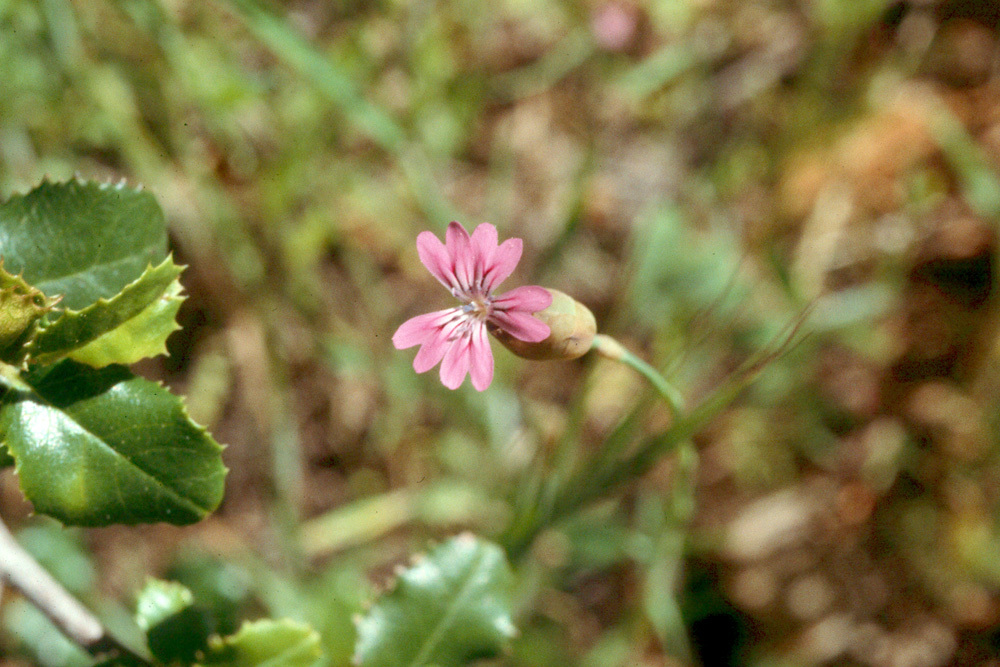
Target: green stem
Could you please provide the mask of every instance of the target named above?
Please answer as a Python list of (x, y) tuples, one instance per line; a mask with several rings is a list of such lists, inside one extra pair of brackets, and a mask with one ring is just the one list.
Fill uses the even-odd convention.
[[(564, 480), (556, 479), (541, 489), (538, 503), (525, 514), (516, 518), (501, 539), (513, 559), (522, 555), (541, 530), (571, 515), (580, 509), (617, 492), (629, 482), (648, 472), (664, 456), (681, 449), (681, 484), (693, 485), (697, 454), (689, 439), (725, 409), (752, 381), (761, 369), (789, 347), (801, 322), (801, 318), (776, 346), (759, 352), (691, 410), (683, 412), (678, 392), (650, 366), (628, 351), (613, 339), (602, 335), (595, 337), (594, 349), (604, 356), (625, 363), (642, 374), (665, 400), (675, 416), (674, 423), (663, 433), (648, 439), (627, 456), (606, 456), (603, 451), (587, 466)], [(678, 489), (675, 495), (681, 506), (676, 509), (679, 517), (688, 518), (692, 510), (693, 488)], [(617, 438), (608, 437), (604, 447), (622, 447)]]
[(630, 367), (642, 375), (665, 401), (675, 421), (680, 418), (684, 409), (684, 400), (679, 391), (664, 378), (658, 371), (645, 361), (628, 350), (612, 337), (602, 334), (597, 334), (594, 338), (592, 349), (599, 354), (605, 357), (622, 363)]

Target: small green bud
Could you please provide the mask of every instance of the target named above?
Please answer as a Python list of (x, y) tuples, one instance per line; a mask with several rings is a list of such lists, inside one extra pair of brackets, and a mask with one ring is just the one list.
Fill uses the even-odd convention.
[(0, 261), (0, 361), (11, 363), (20, 363), (24, 356), (23, 346), (34, 336), (39, 320), (52, 309), (55, 302), (44, 295), (41, 291), (25, 282), (22, 277), (13, 275), (4, 270)]
[(566, 360), (578, 358), (590, 351), (596, 332), (596, 321), (590, 310), (568, 295), (558, 290), (545, 288), (553, 297), (551, 306), (532, 315), (550, 327), (551, 333), (545, 340), (535, 343), (526, 342), (515, 338), (503, 330), (491, 329), (491, 333), (509, 350), (520, 357), (533, 360)]

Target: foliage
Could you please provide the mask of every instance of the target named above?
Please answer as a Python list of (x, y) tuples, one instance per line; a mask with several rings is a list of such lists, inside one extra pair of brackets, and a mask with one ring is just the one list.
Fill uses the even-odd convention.
[(418, 556), (412, 566), (399, 572), (390, 590), (378, 600), (358, 623), (358, 639), (354, 662), (363, 667), (411, 667), (428, 666), (451, 667), (463, 665), (476, 658), (495, 657), (515, 631), (509, 608), (509, 599), (512, 577), (502, 551), (496, 546), (463, 534), (438, 546), (424, 556)]
[[(18, 264), (0, 236), (0, 359), (9, 368), (3, 422), (28, 438), (28, 412), (40, 409), (64, 428), (94, 417), (87, 402), (55, 408), (59, 378), (163, 401), (157, 419), (202, 445), (189, 473), (219, 456), (192, 429), (187, 412), (226, 441), (229, 478), (224, 509), (183, 534), (151, 525), (84, 532), (78, 551), (108, 584), (72, 590), (132, 647), (144, 636), (122, 616), (149, 574), (181, 580), (208, 616), (222, 647), (246, 619), (284, 618), (316, 628), (323, 653), (316, 664), (347, 667), (357, 645), (352, 618), (400, 606), (398, 587), (377, 596), (393, 565), (467, 530), (504, 550), (511, 567), (510, 615), (518, 630), (496, 661), (508, 665), (821, 664), (985, 664), (994, 659), (1000, 604), (998, 505), (996, 294), (997, 129), (996, 11), (985, 2), (669, 2), (323, 3), (256, 0), (9, 0), (0, 4), (0, 189), (32, 230), (9, 246), (26, 256), (51, 246), (69, 263), (75, 250), (45, 239), (38, 215), (76, 222), (30, 202), (78, 197), (95, 205), (118, 193), (110, 218), (160, 217), (149, 194), (70, 178), (143, 183), (164, 208), (169, 236), (131, 228), (121, 276), (102, 263), (87, 278), (107, 287), (74, 296), (33, 260)], [(669, 381), (681, 397), (681, 424), (631, 369), (590, 354), (574, 362), (528, 363), (497, 348), (495, 380), (485, 394), (443, 391), (392, 349), (388, 337), (406, 319), (429, 308), (440, 289), (420, 266), (412, 242), (423, 229), (440, 234), (452, 218), (524, 239), (524, 259), (512, 282), (557, 287), (594, 311), (599, 333), (612, 335)], [(132, 511), (90, 473), (85, 492), (71, 476), (9, 457), (0, 460), (33, 474), (29, 499), (75, 516), (95, 499), (120, 520), (148, 521), (155, 511), (197, 521), (218, 501), (206, 487), (174, 489), (180, 474), (122, 485), (161, 504)], [(34, 646), (51, 646), (51, 664), (78, 664), (14, 596), (4, 595), (1, 653), (41, 660)], [(67, 447), (124, 468), (137, 442), (112, 441), (124, 418)], [(28, 543), (41, 522), (8, 494), (0, 497), (0, 512)], [(758, 357), (807, 308), (796, 347)], [(89, 258), (120, 244), (75, 233)], [(164, 387), (187, 395), (185, 412)], [(177, 263), (189, 296), (181, 303)]]
[(173, 316), (180, 304), (179, 269), (166, 255), (166, 239), (162, 213), (150, 194), (126, 187), (73, 181), (46, 184), (0, 205), (0, 227), (8, 295), (0, 305), (7, 328), (0, 421), (3, 447), (13, 458), (22, 490), (38, 511), (75, 526), (164, 521), (181, 525), (199, 520), (218, 505), (222, 497), (224, 472), (219, 445), (200, 427), (191, 422), (180, 400), (158, 385), (135, 376), (122, 365), (165, 351), (165, 340), (176, 328)]

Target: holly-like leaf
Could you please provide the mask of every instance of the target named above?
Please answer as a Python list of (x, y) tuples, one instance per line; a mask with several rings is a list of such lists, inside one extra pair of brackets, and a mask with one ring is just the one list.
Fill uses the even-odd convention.
[(194, 600), (190, 590), (178, 583), (150, 579), (139, 594), (136, 609), (136, 621), (145, 634), (150, 651), (160, 662), (168, 664), (176, 662), (191, 663), (199, 652), (207, 648), (209, 637), (212, 631), (211, 619), (206, 611), (194, 605)]
[(499, 654), (505, 641), (516, 633), (510, 614), (510, 594), (512, 575), (502, 550), (497, 546), (465, 533), (444, 543), (400, 573), (394, 587), (374, 604), (358, 624), (358, 639), (353, 661), (362, 667), (456, 667), (474, 659), (492, 657)]
[(0, 205), (0, 253), (7, 269), (13, 273), (22, 273), (25, 280), (51, 297), (62, 295), (62, 306), (80, 311), (101, 298), (109, 299), (139, 277), (149, 264), (159, 264), (166, 256), (167, 241), (163, 213), (152, 194), (121, 184), (113, 185), (74, 180), (62, 183), (45, 182), (27, 194), (13, 197)]
[(25, 389), (8, 389), (0, 404), (0, 428), (6, 449), (13, 455), (22, 490), (38, 512), (48, 514), (67, 524), (90, 526), (163, 522), (181, 525), (195, 522), (217, 507), (222, 498), (225, 472), (220, 447), (205, 431), (190, 420), (181, 401), (159, 385), (135, 376), (122, 366), (111, 366), (98, 370), (69, 360), (21, 374)]
[(208, 667), (311, 667), (321, 656), (320, 637), (312, 628), (303, 624), (284, 619), (280, 620), (264, 620), (244, 623), (237, 633), (223, 638), (217, 638), (212, 641), (202, 664)]
[(49, 363), (67, 356), (92, 366), (101, 367), (114, 363), (129, 364), (146, 357), (164, 353), (166, 337), (178, 328), (174, 318), (182, 300), (180, 296), (181, 287), (177, 279), (182, 269), (168, 258), (156, 267), (149, 266), (140, 277), (110, 299), (102, 298), (80, 311), (68, 310), (62, 312), (58, 318), (42, 327), (28, 347), (31, 362)]
[(166, 353), (166, 340), (169, 335), (180, 328), (176, 321), (176, 315), (184, 299), (179, 281), (174, 281), (163, 294), (135, 317), (127, 321), (115, 330), (111, 331), (69, 354), (70, 358), (97, 368), (112, 364), (131, 364), (144, 358)]

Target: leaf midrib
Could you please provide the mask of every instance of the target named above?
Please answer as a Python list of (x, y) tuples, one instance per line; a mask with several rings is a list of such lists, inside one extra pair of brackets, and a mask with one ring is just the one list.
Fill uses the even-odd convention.
[(408, 667), (419, 667), (426, 664), (425, 660), (435, 647), (446, 629), (451, 626), (452, 621), (458, 613), (460, 607), (470, 595), (477, 576), (481, 570), (485, 569), (484, 563), (486, 555), (480, 546), (475, 554), (475, 562), (469, 567), (469, 574), (460, 589), (459, 593), (445, 611), (441, 619), (420, 648)]
[(101, 437), (79, 422), (75, 417), (65, 410), (54, 405), (42, 396), (33, 387), (27, 399), (63, 415), (84, 433), (98, 443), (100, 447), (110, 451), (145, 478), (154, 482), (165, 491), (167, 496), (173, 499), (179, 505), (197, 513), (198, 515), (203, 516), (209, 512), (211, 508), (202, 508), (192, 500), (182, 495), (178, 491), (139, 466), (129, 458), (104, 441)]

